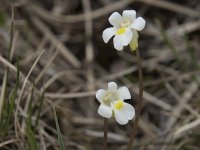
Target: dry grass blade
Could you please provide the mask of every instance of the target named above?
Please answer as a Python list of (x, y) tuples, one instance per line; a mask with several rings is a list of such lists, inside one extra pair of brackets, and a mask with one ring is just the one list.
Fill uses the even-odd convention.
[(6, 70), (4, 75), (3, 82), (1, 89), (0, 104), (0, 121), (2, 124), (2, 118), (3, 116), (2, 115), (4, 106), (4, 102), (6, 93), (7, 82), (8, 74), (8, 70)]
[(57, 98), (62, 99), (77, 98), (85, 97), (94, 96), (96, 92), (97, 91), (90, 91), (92, 92), (87, 92), (73, 93), (45, 93), (45, 96), (53, 99)]
[(184, 6), (179, 5), (174, 3), (162, 0), (149, 0), (151, 1), (145, 0), (138, 0), (136, 1), (141, 2), (149, 5), (156, 6), (160, 8), (168, 9), (168, 10), (183, 14), (189, 16), (195, 17), (199, 17), (200, 13), (198, 11), (188, 8)]
[[(98, 114), (99, 103), (95, 98), (96, 89), (105, 89), (108, 82), (116, 82), (119, 87), (126, 86), (131, 94), (131, 100), (125, 100), (136, 109), (137, 99), (140, 92), (138, 74), (137, 58), (129, 50), (125, 45), (123, 51), (115, 51), (113, 43), (113, 37), (105, 44), (102, 38), (102, 32), (108, 27), (112, 27), (108, 19), (112, 12), (123, 14), (123, 10), (136, 10), (136, 21), (138, 17), (143, 17), (146, 22), (145, 29), (139, 32), (139, 43), (144, 79), (143, 105), (137, 131), (132, 149), (143, 150), (164, 150), (168, 149), (181, 150), (198, 150), (200, 146), (199, 141), (200, 135), (199, 131), (200, 105), (199, 99), (200, 73), (199, 33), (200, 29), (200, 1), (196, 0), (173, 1), (167, 0), (76, 0), (15, 0), (11, 15), (10, 0), (1, 0), (0, 15), (0, 113), (0, 149), (12, 150), (41, 149), (47, 150), (51, 149), (88, 150), (101, 149), (104, 135), (103, 130), (104, 125), (103, 120)], [(124, 126), (117, 124), (115, 119), (111, 118), (108, 120), (109, 128), (107, 149), (121, 150), (127, 147), (132, 127), (130, 122)], [(55, 106), (58, 115), (51, 109)]]
[[(145, 0), (124, 0), (122, 1), (116, 2), (102, 8), (97, 9), (92, 12), (92, 19), (95, 19), (102, 16), (107, 14), (115, 10), (120, 9), (129, 4), (135, 2), (135, 1), (144, 3), (146, 4), (155, 6), (163, 8), (176, 12), (189, 16), (197, 17), (199, 16), (199, 12), (196, 11), (183, 6), (178, 5), (170, 2), (159, 0), (153, 0), (149, 1)], [(85, 15), (89, 15), (88, 14), (84, 14), (72, 15), (65, 16), (63, 15), (55, 16), (47, 11), (36, 5), (32, 4), (33, 5), (26, 6), (28, 10), (48, 21), (54, 22), (69, 23), (75, 23), (79, 22), (84, 21)]]
[(72, 66), (76, 68), (80, 68), (81, 64), (79, 60), (71, 53), (71, 51), (58, 40), (57, 39), (51, 31), (47, 28), (46, 27), (38, 18), (35, 17), (31, 19), (33, 20), (35, 26), (47, 37), (58, 50), (63, 56), (64, 58), (65, 56), (66, 60), (70, 62)]
[(14, 143), (20, 141), (16, 139), (11, 139), (6, 141), (5, 141), (1, 143), (0, 144), (0, 148), (1, 148), (9, 144)]
[[(36, 5), (32, 4), (27, 7), (28, 11), (29, 10), (35, 14), (36, 14), (44, 19), (48, 21), (54, 22), (69, 23), (75, 23), (80, 22), (85, 20), (85, 15), (87, 16), (89, 14), (85, 13), (87, 14), (72, 15), (65, 16), (63, 15), (55, 16), (47, 11)], [(117, 2), (116, 2), (102, 8), (100, 8), (96, 10), (91, 13), (92, 16), (91, 17), (92, 19), (100, 17), (109, 13), (113, 11), (121, 8), (127, 5), (133, 1), (134, 0), (125, 0)]]
[[(175, 116), (180, 116), (181, 112), (183, 111), (184, 105), (185, 104), (190, 100), (193, 95), (198, 89), (198, 84), (195, 82), (193, 82), (189, 85), (188, 86), (184, 92), (181, 98), (180, 97), (181, 102), (180, 100), (179, 103), (176, 108), (175, 110), (174, 108), (173, 114), (175, 114)], [(170, 129), (176, 122), (178, 118), (172, 117), (168, 120), (168, 121), (166, 125), (168, 130), (169, 129)]]
[(193, 129), (197, 128), (200, 124), (200, 119), (198, 119), (196, 120), (184, 125), (178, 129), (174, 132), (174, 138), (176, 139), (181, 137), (185, 135), (186, 134), (188, 134), (186, 133)]

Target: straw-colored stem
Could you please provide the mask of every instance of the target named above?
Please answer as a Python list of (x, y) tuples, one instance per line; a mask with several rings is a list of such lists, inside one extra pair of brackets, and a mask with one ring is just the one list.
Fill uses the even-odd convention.
[(107, 140), (108, 126), (108, 121), (105, 117), (104, 119), (104, 138), (102, 150), (107, 150)]
[(127, 146), (127, 150), (131, 150), (131, 148), (134, 142), (135, 137), (137, 130), (139, 120), (141, 112), (142, 105), (143, 101), (142, 96), (143, 98), (143, 75), (141, 61), (139, 50), (140, 49), (136, 49), (137, 64), (138, 68), (139, 84), (139, 94), (137, 103), (136, 108), (136, 117), (134, 122), (133, 123), (133, 129), (130, 137), (129, 142)]

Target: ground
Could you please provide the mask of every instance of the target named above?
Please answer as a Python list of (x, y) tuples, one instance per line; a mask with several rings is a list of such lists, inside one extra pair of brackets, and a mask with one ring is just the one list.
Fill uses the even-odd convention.
[[(144, 76), (144, 85), (143, 102), (139, 124), (132, 149), (137, 150), (199, 150), (200, 146), (199, 140), (200, 136), (200, 95), (199, 91), (200, 75), (200, 51), (199, 47), (200, 23), (200, 2), (196, 0), (191, 1), (187, 0), (96, 0), (15, 0), (11, 1), (1, 0), (0, 5), (0, 101), (0, 149), (33, 150), (41, 149), (46, 150), (68, 149), (73, 150), (101, 150), (103, 145), (104, 119), (96, 113), (100, 103), (95, 99), (95, 94), (98, 89), (107, 89), (107, 82), (114, 81), (120, 86), (127, 86), (131, 93), (132, 98), (126, 101), (137, 109), (139, 88), (137, 60), (135, 52), (131, 52), (129, 46), (125, 47), (123, 51), (114, 50), (112, 39), (106, 45), (102, 38), (102, 31), (110, 26), (108, 18), (115, 10), (121, 14), (123, 10), (132, 9), (137, 10), (137, 17), (142, 16), (146, 21), (145, 29), (139, 32), (139, 50), (141, 57)], [(118, 125), (114, 119), (108, 119), (108, 149), (122, 150), (126, 149), (135, 119), (124, 126)]]

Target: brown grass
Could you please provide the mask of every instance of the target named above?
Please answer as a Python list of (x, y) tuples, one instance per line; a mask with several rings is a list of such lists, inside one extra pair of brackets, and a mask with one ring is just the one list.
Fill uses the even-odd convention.
[[(9, 67), (9, 74), (7, 84), (5, 100), (8, 100), (9, 95), (15, 86), (17, 69), (16, 63), (18, 59), (20, 66), (20, 87), (17, 92), (13, 117), (10, 123), (8, 132), (4, 138), (0, 133), (0, 149), (9, 150), (13, 149), (22, 150), (29, 149), (27, 134), (27, 126), (25, 118), (30, 120), (33, 129), (39, 112), (39, 124), (33, 132), (39, 149), (46, 150), (60, 150), (52, 106), (54, 106), (57, 113), (59, 124), (66, 150), (100, 150), (103, 142), (103, 118), (97, 115), (97, 109), (99, 104), (95, 98), (96, 89), (106, 88), (108, 81), (114, 81), (121, 85), (125, 85), (129, 87), (133, 98), (127, 102), (136, 106), (136, 100), (139, 92), (137, 71), (136, 56), (131, 54), (128, 47), (122, 52), (114, 51), (112, 41), (105, 45), (101, 36), (104, 29), (109, 26), (107, 18), (114, 11), (121, 11), (125, 9), (137, 9), (137, 15), (146, 18), (147, 26), (140, 34), (139, 45), (144, 75), (144, 102), (133, 149), (140, 150), (198, 150), (200, 146), (199, 142), (200, 134), (200, 97), (199, 88), (200, 76), (199, 63), (200, 53), (199, 36), (200, 22), (199, 18), (200, 2), (196, 0), (192, 1), (186, 0), (182, 1), (146, 0), (95, 0), (14, 0), (14, 24), (12, 61), (9, 61), (8, 52), (10, 40), (11, 20), (11, 4), (6, 0), (1, 0), (0, 5), (0, 87), (2, 92), (3, 81), (5, 70)], [(122, 150), (126, 148), (131, 132), (132, 123), (125, 126), (118, 125), (113, 119), (108, 119), (108, 149)], [(42, 92), (45, 92), (43, 106), (41, 102)], [(41, 111), (38, 111), (41, 103)]]

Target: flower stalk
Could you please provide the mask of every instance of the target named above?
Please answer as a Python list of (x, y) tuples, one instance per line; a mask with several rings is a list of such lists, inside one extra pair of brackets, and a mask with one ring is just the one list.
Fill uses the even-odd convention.
[(131, 49), (132, 53), (134, 51), (136, 52), (137, 64), (138, 69), (139, 85), (139, 89), (138, 102), (136, 106), (136, 117), (134, 122), (133, 120), (133, 129), (130, 137), (129, 142), (127, 146), (127, 150), (131, 150), (131, 148), (134, 142), (135, 137), (137, 130), (139, 120), (141, 112), (143, 101), (143, 74), (141, 61), (139, 49), (138, 48), (136, 49)]
[(104, 138), (102, 150), (107, 150), (107, 141), (108, 127), (108, 119), (106, 118), (104, 118)]

